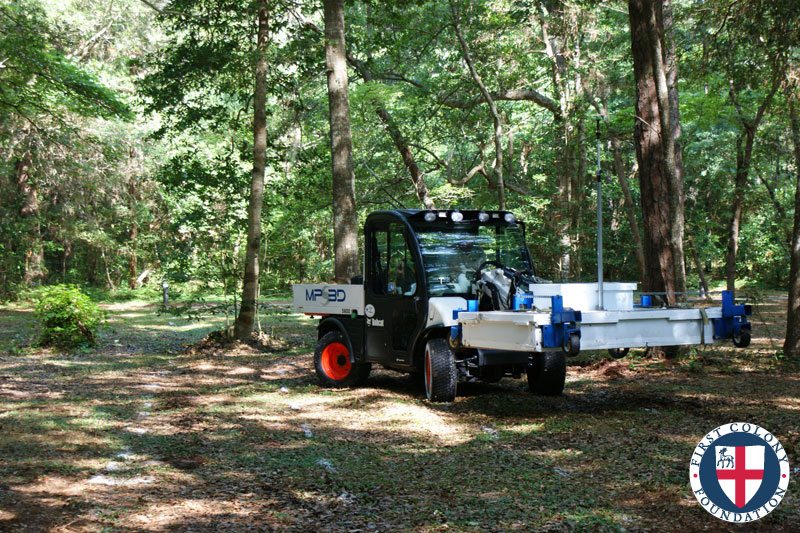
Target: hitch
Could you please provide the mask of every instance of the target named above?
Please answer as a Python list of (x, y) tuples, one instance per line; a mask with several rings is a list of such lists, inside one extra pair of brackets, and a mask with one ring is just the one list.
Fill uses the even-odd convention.
[(562, 295), (551, 296), (551, 324), (542, 327), (542, 343), (544, 347), (551, 348), (555, 348), (560, 347), (567, 355), (577, 355), (580, 350), (580, 343), (581, 333), (580, 331), (581, 311), (576, 311), (571, 308), (564, 308)]
[(745, 304), (735, 304), (733, 291), (722, 291), (722, 317), (718, 318), (712, 319), (714, 331), (714, 339), (731, 339), (736, 347), (745, 347), (750, 344), (751, 336), (751, 326), (746, 317), (752, 315), (752, 306)]

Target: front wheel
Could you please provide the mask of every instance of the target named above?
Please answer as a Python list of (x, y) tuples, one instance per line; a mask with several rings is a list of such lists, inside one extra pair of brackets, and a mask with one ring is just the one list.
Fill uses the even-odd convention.
[(317, 344), (314, 360), (316, 374), (321, 384), (326, 387), (339, 388), (353, 387), (363, 383), (369, 375), (371, 368), (371, 363), (355, 363), (351, 362), (350, 352), (347, 346), (347, 342), (343, 334), (339, 331), (333, 331), (327, 333), (320, 338)]
[(527, 370), (528, 384), (529, 391), (536, 394), (551, 396), (556, 396), (562, 394), (564, 388), (566, 375), (566, 355), (562, 352), (546, 352), (542, 353), (534, 354)]
[(450, 347), (446, 339), (437, 338), (431, 340), (426, 344), (424, 360), (424, 377), (426, 397), (430, 402), (451, 402), (456, 398), (457, 378), (457, 372), (454, 353)]

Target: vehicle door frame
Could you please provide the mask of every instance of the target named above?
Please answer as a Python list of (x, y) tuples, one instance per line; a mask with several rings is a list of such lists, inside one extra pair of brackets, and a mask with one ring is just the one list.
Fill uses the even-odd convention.
[[(365, 259), (364, 280), (366, 324), (365, 329), (365, 360), (376, 362), (391, 368), (406, 369), (413, 367), (415, 345), (427, 321), (427, 281), (424, 273), (420, 249), (414, 228), (402, 214), (395, 212), (379, 212), (369, 215), (365, 224)], [(399, 295), (375, 294), (373, 234), (376, 232), (389, 231), (392, 225), (401, 226), (406, 245), (413, 261), (417, 286), (415, 295)], [(393, 302), (400, 303), (402, 311), (416, 313), (415, 327), (409, 333), (406, 347), (402, 349), (395, 348), (393, 343), (396, 329), (393, 325), (393, 316), (385, 312), (386, 306)], [(372, 326), (372, 318), (383, 320), (383, 327)], [(374, 317), (369, 317), (366, 312), (371, 304), (375, 310)], [(378, 307), (382, 307), (383, 317), (378, 316)]]

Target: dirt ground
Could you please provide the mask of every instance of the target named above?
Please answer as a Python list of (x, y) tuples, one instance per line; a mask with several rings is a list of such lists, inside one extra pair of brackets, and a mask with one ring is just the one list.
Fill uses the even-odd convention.
[(505, 379), (495, 385), (470, 384), (460, 388), (456, 402), (440, 406), (423, 401), (420, 387), (402, 374), (375, 370), (366, 387), (354, 390), (327, 390), (317, 387), (312, 368), (314, 321), (301, 316), (276, 312), (265, 318), (265, 331), (281, 341), (268, 353), (247, 346), (186, 352), (185, 347), (221, 325), (219, 318), (198, 323), (156, 314), (156, 307), (142, 302), (108, 305), (111, 321), (96, 351), (62, 354), (29, 346), (34, 334), (32, 313), (24, 306), (0, 308), (0, 531), (222, 531), (307, 530), (358, 531), (655, 530), (739, 529), (713, 518), (696, 503), (688, 482), (688, 462), (695, 445), (710, 429), (730, 421), (751, 421), (773, 431), (789, 453), (793, 477), (782, 505), (755, 525), (755, 529), (796, 531), (800, 518), (800, 369), (779, 356), (785, 298), (768, 298), (755, 308), (753, 345), (745, 351), (727, 347), (692, 350), (676, 361), (652, 361), (636, 353), (613, 363), (602, 355), (582, 356), (570, 365), (565, 396), (545, 399), (527, 394), (524, 380)]

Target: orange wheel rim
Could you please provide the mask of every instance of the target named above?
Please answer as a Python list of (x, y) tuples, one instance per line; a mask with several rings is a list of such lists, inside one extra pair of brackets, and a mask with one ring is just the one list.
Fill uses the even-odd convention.
[(426, 392), (430, 395), (432, 388), (432, 377), (430, 352), (426, 350), (425, 357), (425, 370), (424, 368), (425, 378)]
[(324, 372), (329, 378), (336, 381), (340, 381), (346, 378), (350, 373), (351, 369), (351, 365), (348, 348), (343, 344), (339, 342), (333, 342), (324, 348), (321, 355), (321, 365)]

